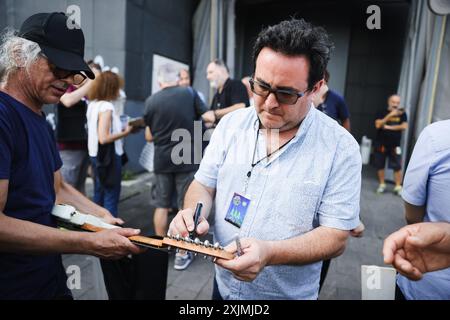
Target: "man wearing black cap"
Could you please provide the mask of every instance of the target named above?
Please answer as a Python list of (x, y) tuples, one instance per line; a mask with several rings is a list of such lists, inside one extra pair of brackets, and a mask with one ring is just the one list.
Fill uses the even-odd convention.
[(0, 46), (0, 137), (0, 299), (47, 299), (72, 298), (66, 284), (66, 275), (62, 265), (60, 253), (74, 253), (89, 254), (105, 258), (118, 258), (129, 254), (142, 252), (126, 238), (138, 234), (139, 230), (121, 228), (97, 233), (65, 232), (56, 229), (50, 213), (55, 202), (70, 204), (82, 211), (101, 217), (108, 223), (124, 223), (119, 219), (114, 219), (107, 210), (96, 205), (63, 181), (60, 174), (61, 162), (53, 134), (42, 111), (43, 105), (57, 103), (70, 84), (81, 84), (88, 77), (93, 79), (94, 75), (84, 61), (84, 33), (78, 28), (69, 29), (66, 16), (62, 13), (41, 13), (32, 16), (24, 22), (18, 35), (8, 32)]

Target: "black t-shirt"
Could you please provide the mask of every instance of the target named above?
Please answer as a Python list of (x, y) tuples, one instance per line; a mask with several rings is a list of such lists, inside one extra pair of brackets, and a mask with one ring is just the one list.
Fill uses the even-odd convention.
[(76, 104), (69, 108), (64, 106), (61, 102), (56, 105), (56, 114), (57, 118), (56, 125), (56, 138), (58, 142), (87, 142), (87, 132), (86, 128), (87, 118), (86, 119), (87, 104), (85, 100), (79, 100)]
[[(44, 114), (39, 115), (23, 104), (4, 92), (0, 92), (0, 178), (9, 181), (7, 198), (3, 212), (6, 216), (50, 227), (56, 227), (55, 219), (50, 215), (55, 202), (54, 175), (63, 165), (57, 149), (53, 132), (46, 119)], [(61, 295), (70, 295), (66, 282), (67, 278), (59, 254), (31, 254), (15, 252), (0, 252), (0, 300), (8, 299), (51, 299)]]
[[(397, 131), (381, 129), (378, 129), (376, 138), (375, 143), (377, 147), (382, 145), (386, 147), (393, 147), (400, 146), (402, 131)], [(405, 111), (399, 116), (390, 118), (386, 125), (392, 125), (390, 126), (400, 125), (405, 122), (407, 122), (407, 115)], [(390, 113), (390, 111), (386, 109), (377, 113), (376, 119), (379, 120), (383, 119), (386, 115)]]
[(239, 103), (244, 103), (246, 107), (249, 106), (249, 99), (247, 91), (245, 85), (241, 81), (228, 78), (225, 83), (223, 89), (221, 93), (217, 92), (214, 96), (211, 106), (211, 110), (223, 109)]
[[(201, 153), (202, 141), (200, 136), (195, 138), (200, 139), (198, 145), (194, 148), (194, 121), (200, 120), (202, 114), (208, 110), (196, 92), (191, 88), (181, 87), (177, 86), (167, 88), (149, 97), (145, 103), (145, 112), (144, 117), (146, 125), (149, 126), (154, 139), (155, 150), (154, 163), (154, 169), (155, 173), (166, 173), (194, 171), (198, 169), (198, 164), (195, 164), (194, 150)], [(177, 129), (185, 129), (185, 131), (179, 131), (180, 135), (176, 136), (177, 141), (172, 141), (172, 133)], [(175, 156), (172, 160), (172, 151), (174, 151)], [(196, 150), (199, 146), (200, 151)]]

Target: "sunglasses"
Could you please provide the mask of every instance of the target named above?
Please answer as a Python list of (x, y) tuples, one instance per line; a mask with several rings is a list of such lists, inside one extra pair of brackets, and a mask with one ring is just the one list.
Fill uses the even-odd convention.
[(283, 104), (292, 105), (296, 104), (299, 98), (303, 97), (308, 90), (304, 92), (298, 92), (294, 90), (284, 89), (272, 89), (269, 85), (262, 83), (252, 78), (249, 81), (251, 88), (252, 92), (262, 97), (266, 98), (272, 93), (274, 94), (279, 104)]
[(67, 79), (67, 78), (72, 77), (73, 83), (75, 85), (79, 85), (85, 81), (87, 77), (83, 74), (81, 72), (65, 70), (57, 67), (57, 66), (50, 62), (50, 61), (47, 56), (41, 53), (41, 56), (46, 59), (50, 69), (56, 79), (60, 80)]

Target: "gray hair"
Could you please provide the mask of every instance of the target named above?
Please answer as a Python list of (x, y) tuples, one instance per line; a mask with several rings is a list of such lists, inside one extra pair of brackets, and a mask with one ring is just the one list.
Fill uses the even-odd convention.
[(6, 83), (10, 74), (21, 68), (25, 68), (28, 70), (29, 68), (37, 59), (41, 50), (38, 44), (29, 40), (22, 38), (17, 35), (17, 31), (8, 28), (2, 33), (0, 43), (0, 84)]
[(167, 63), (160, 66), (158, 70), (157, 76), (158, 82), (163, 83), (170, 84), (177, 83), (179, 79), (179, 72), (177, 68), (171, 64)]
[(214, 59), (210, 62), (226, 70), (227, 73), (229, 73), (229, 69), (228, 67), (224, 61), (225, 60), (219, 59)]

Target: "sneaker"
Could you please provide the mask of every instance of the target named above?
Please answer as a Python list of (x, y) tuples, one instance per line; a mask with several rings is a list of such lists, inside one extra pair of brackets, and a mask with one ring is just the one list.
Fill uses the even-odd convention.
[(190, 265), (194, 258), (192, 253), (190, 252), (188, 252), (184, 254), (178, 253), (176, 255), (174, 265), (174, 269), (179, 270), (184, 270)]
[(401, 196), (402, 190), (402, 186), (395, 186), (393, 190), (394, 194), (395, 194), (399, 196)]
[(386, 184), (379, 184), (379, 185), (376, 191), (377, 194), (381, 194), (385, 192), (386, 186)]

